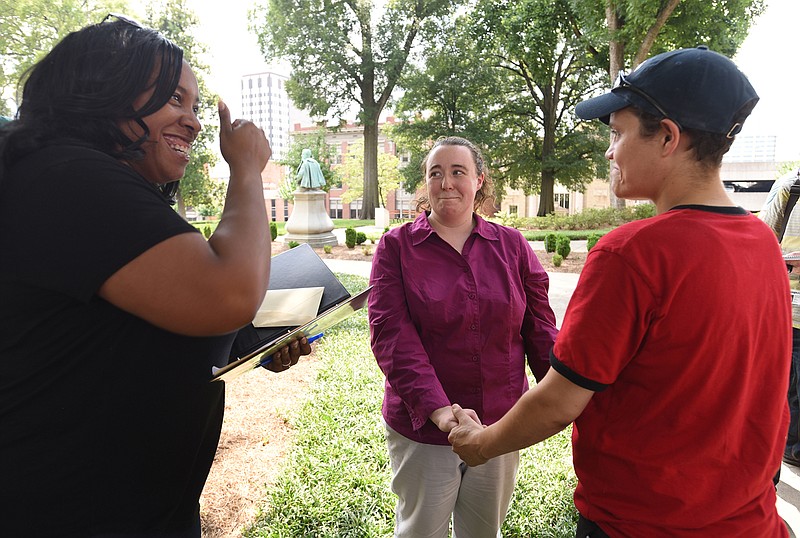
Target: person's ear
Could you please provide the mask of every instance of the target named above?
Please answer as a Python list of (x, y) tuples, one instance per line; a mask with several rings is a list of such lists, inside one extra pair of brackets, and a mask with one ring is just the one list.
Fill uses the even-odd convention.
[(665, 152), (672, 153), (678, 146), (681, 135), (680, 127), (672, 120), (666, 118), (661, 121), (661, 128), (662, 130), (661, 135)]
[(485, 174), (481, 174), (477, 179), (477, 188), (479, 191), (483, 184), (485, 176)]

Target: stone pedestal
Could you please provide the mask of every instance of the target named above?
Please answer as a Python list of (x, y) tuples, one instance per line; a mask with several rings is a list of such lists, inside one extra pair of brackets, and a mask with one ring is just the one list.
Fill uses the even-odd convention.
[(375, 208), (375, 226), (382, 230), (390, 225), (390, 215), (388, 209), (384, 208)]
[(283, 242), (295, 241), (299, 243), (307, 243), (315, 249), (327, 245), (333, 246), (338, 245), (338, 239), (332, 232), (334, 225), (325, 208), (325, 192), (321, 190), (305, 190), (299, 189), (294, 192), (294, 207), (285, 227), (287, 233), (283, 237)]

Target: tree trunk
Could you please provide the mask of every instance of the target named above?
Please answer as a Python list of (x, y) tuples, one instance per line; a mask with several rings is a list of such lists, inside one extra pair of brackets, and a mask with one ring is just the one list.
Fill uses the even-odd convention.
[(186, 220), (186, 208), (185, 204), (180, 188), (179, 188), (176, 196), (177, 200), (177, 209), (179, 214)]
[[(624, 45), (615, 34), (620, 30), (621, 22), (615, 7), (612, 2), (608, 2), (606, 6), (606, 19), (612, 38), (609, 43), (609, 78), (612, 85), (614, 83), (619, 72), (624, 67)], [(616, 197), (611, 187), (611, 182), (609, 178), (609, 195), (610, 207), (620, 209), (625, 207), (625, 200)], [(609, 173), (611, 169), (611, 165), (609, 163)]]
[(378, 207), (379, 200), (378, 195), (378, 169), (377, 162), (378, 140), (378, 117), (365, 118), (363, 127), (364, 151), (363, 161), (364, 165), (364, 183), (361, 213), (360, 218), (364, 220), (374, 219), (375, 215), (375, 208)]
[(541, 173), (541, 190), (537, 216), (543, 216), (555, 212), (554, 201), (554, 173), (550, 170), (543, 170)]

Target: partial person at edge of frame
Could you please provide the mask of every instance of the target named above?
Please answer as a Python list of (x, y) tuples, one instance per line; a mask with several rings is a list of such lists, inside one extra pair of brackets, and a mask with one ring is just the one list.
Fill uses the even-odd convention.
[(789, 388), (787, 393), (790, 416), (790, 424), (782, 460), (789, 465), (800, 467), (800, 269), (800, 208), (796, 204), (792, 207), (787, 207), (789, 202), (793, 185), (800, 181), (800, 169), (794, 169), (776, 180), (765, 202), (758, 215), (775, 233), (778, 237), (782, 252), (793, 259), (786, 260), (791, 291), (792, 303), (792, 344)]
[[(264, 296), (269, 277), (271, 245), (260, 175), (272, 152), (262, 130), (246, 120), (231, 121), (229, 109), (220, 101), (220, 149), (230, 168), (230, 181), (220, 224), (208, 241), (171, 208), (169, 198), (183, 175), (200, 129), (198, 83), (180, 48), (160, 34), (122, 16), (112, 16), (68, 35), (29, 71), (17, 118), (0, 129), (0, 248), (4, 258), (0, 268), (0, 422), (0, 534), (7, 536), (115, 537), (200, 537), (199, 499), (217, 447), (224, 408), (224, 383), (210, 383), (212, 368), (225, 366), (235, 331), (251, 321)], [(279, 351), (268, 368), (279, 373), (311, 350), (305, 338)]]
[(772, 480), (781, 462), (788, 424), (786, 393), (791, 337), (789, 288), (778, 245), (767, 225), (729, 199), (720, 178), (721, 159), (759, 98), (747, 79), (729, 59), (702, 46), (655, 55), (629, 75), (621, 74), (611, 92), (579, 104), (575, 113), (582, 119), (599, 118), (611, 126), (611, 142), (605, 156), (610, 160), (612, 189), (619, 198), (653, 200), (658, 215), (619, 227), (602, 238), (588, 256), (550, 359), (552, 369), (499, 421), (485, 429), (457, 404), (453, 410), (460, 423), (449, 434), (453, 449), (470, 465), (479, 465), (505, 453), (535, 444), (573, 423), (573, 462), (578, 481), (574, 497), (580, 516), (576, 536), (725, 537), (785, 537), (789, 534), (776, 509), (776, 493)]
[(373, 353), (386, 378), (382, 413), (392, 471), (391, 489), (398, 497), (395, 513), (395, 537), (447, 536), (451, 525), (458, 538), (497, 536), (512, 497), (519, 460), (517, 451), (498, 458), (482, 468), (467, 469), (450, 448), (446, 435), (457, 422), (450, 405), (458, 401), (469, 405), (475, 418), (490, 424), (502, 417), (527, 389), (526, 360), (537, 379), (542, 379), (549, 366), (548, 359), (557, 331), (548, 298), (549, 278), (524, 237), (516, 230), (485, 221), (476, 211), (493, 200), (492, 185), (480, 151), (472, 142), (458, 136), (438, 139), (422, 164), (427, 192), (418, 202), (419, 217), (413, 222), (387, 232), (375, 250), (370, 281), (373, 287), (368, 308)]

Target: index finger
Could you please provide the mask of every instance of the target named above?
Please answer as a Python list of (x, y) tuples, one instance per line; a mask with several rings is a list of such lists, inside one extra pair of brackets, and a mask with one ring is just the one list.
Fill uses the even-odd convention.
[(232, 130), (230, 118), (230, 110), (221, 98), (218, 102), (218, 109), (220, 121), (220, 127), (221, 131), (228, 131)]

